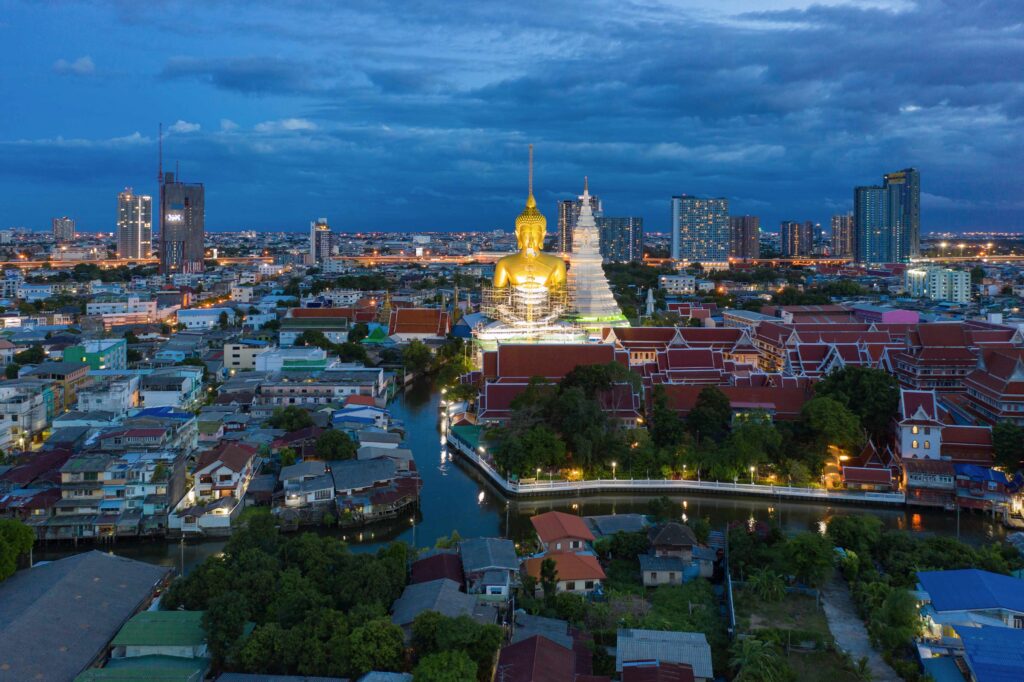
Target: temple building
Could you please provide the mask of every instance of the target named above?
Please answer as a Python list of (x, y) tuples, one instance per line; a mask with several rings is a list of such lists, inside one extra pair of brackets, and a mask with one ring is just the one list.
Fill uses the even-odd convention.
[(579, 325), (592, 332), (598, 332), (605, 327), (630, 326), (614, 297), (602, 267), (603, 258), (600, 252), (600, 237), (591, 205), (588, 184), (585, 179), (580, 211), (573, 233), (569, 272), (569, 283), (573, 313), (570, 318)]

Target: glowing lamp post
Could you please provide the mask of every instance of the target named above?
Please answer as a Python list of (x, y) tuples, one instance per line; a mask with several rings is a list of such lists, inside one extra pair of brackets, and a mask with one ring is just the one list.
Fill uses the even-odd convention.
[(754, 479), (755, 467), (750, 465), (749, 469), (751, 477), (751, 484), (754, 484)]
[(616, 471), (617, 463), (614, 461), (612, 461), (611, 464), (613, 471), (613, 480), (617, 480), (616, 477)]

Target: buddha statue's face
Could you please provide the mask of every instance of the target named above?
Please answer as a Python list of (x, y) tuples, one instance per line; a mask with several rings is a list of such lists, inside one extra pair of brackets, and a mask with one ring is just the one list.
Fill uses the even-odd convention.
[(517, 226), (516, 233), (519, 249), (524, 252), (531, 249), (536, 252), (540, 252), (542, 250), (544, 238), (544, 228), (535, 223), (527, 223), (522, 225)]

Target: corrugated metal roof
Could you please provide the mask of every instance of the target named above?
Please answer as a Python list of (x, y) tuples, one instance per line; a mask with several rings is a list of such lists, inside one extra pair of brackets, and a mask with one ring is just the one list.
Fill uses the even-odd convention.
[(642, 661), (664, 661), (672, 663), (683, 663), (691, 665), (696, 677), (710, 679), (714, 677), (710, 647), (703, 633), (674, 632), (633, 629), (619, 629), (617, 635), (616, 662), (616, 670), (622, 672), (623, 662)]

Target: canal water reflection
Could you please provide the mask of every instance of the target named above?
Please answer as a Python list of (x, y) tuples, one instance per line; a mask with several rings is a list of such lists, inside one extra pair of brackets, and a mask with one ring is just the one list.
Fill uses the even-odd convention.
[[(646, 512), (651, 495), (612, 495), (534, 499), (506, 502), (476, 469), (445, 448), (439, 424), (440, 397), (427, 382), (414, 384), (391, 404), (392, 415), (405, 424), (407, 445), (412, 449), (423, 483), (420, 512), (414, 521), (410, 518), (357, 531), (325, 530), (321, 532), (345, 539), (355, 551), (371, 551), (394, 539), (426, 547), (455, 530), (463, 537), (507, 535), (515, 540), (531, 536), (530, 516), (553, 509), (582, 515)], [(788, 531), (819, 530), (835, 514), (869, 513), (881, 519), (886, 527), (925, 533), (956, 535), (956, 514), (940, 510), (911, 510), (843, 505), (834, 507), (813, 503), (772, 501), (761, 498), (730, 497), (690, 494), (669, 496), (678, 506), (680, 517), (706, 517), (715, 528), (734, 521), (762, 521), (776, 523)], [(163, 565), (179, 567), (183, 561), (186, 570), (223, 550), (224, 540), (177, 542), (122, 542), (112, 546), (84, 544), (78, 546), (54, 545), (36, 550), (35, 560), (53, 559), (77, 552), (99, 549)], [(975, 544), (1004, 537), (1004, 528), (989, 517), (965, 512), (961, 517), (961, 539)]]

